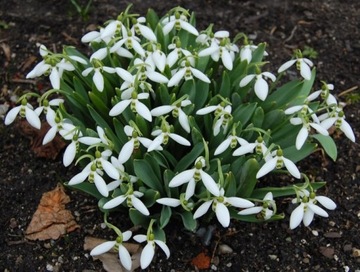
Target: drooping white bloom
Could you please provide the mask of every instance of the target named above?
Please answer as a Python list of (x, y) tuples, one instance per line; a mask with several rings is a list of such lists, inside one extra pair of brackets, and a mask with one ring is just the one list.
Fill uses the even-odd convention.
[(164, 35), (167, 35), (171, 30), (175, 28), (178, 32), (181, 28), (192, 34), (198, 37), (199, 33), (195, 27), (194, 27), (189, 23), (188, 22), (187, 17), (183, 14), (176, 12), (175, 15), (167, 16), (160, 22), (163, 24), (163, 31)]
[(257, 206), (244, 209), (237, 213), (240, 215), (260, 214), (262, 219), (267, 220), (271, 218), (275, 213), (276, 209), (276, 204), (274, 200), (273, 201), (273, 196), (272, 192), (268, 192), (264, 197), (262, 202), (262, 206)]
[(54, 139), (57, 133), (57, 132), (66, 140), (71, 140), (74, 132), (76, 131), (76, 127), (72, 124), (71, 120), (67, 119), (64, 119), (57, 117), (55, 113), (54, 115), (50, 114), (48, 119), (47, 121), (48, 123), (51, 127), (45, 135), (42, 144), (44, 145), (48, 143)]
[(259, 136), (254, 143), (248, 143), (247, 141), (243, 139), (243, 140), (240, 147), (236, 149), (233, 153), (233, 156), (241, 156), (250, 153), (254, 152), (254, 150), (255, 150), (257, 154), (262, 154), (265, 158), (266, 161), (268, 157), (269, 156), (266, 156), (268, 150), (262, 137), (260, 136)]
[(188, 183), (186, 193), (185, 200), (191, 199), (189, 198), (194, 195), (195, 189), (195, 183), (201, 180), (206, 188), (212, 195), (216, 196), (220, 196), (220, 192), (219, 188), (217, 184), (211, 176), (202, 169), (206, 166), (204, 157), (200, 157), (196, 159), (194, 168), (181, 172), (174, 177), (169, 183), (169, 187), (178, 187), (183, 184)]
[(171, 105), (163, 105), (155, 108), (151, 110), (152, 117), (153, 116), (161, 116), (166, 114), (170, 112), (172, 112), (173, 117), (178, 118), (179, 122), (182, 127), (186, 132), (190, 133), (190, 127), (188, 117), (184, 112), (181, 107), (185, 107), (192, 104), (192, 103), (189, 99), (185, 99), (180, 102), (176, 102)]
[(297, 58), (288, 61), (281, 65), (279, 69), (278, 68), (278, 73), (282, 73), (283, 72), (289, 68), (294, 64), (296, 63), (296, 65), (302, 77), (306, 80), (310, 80), (311, 78), (311, 67), (313, 66), (313, 62), (310, 60), (306, 58)]
[(210, 83), (211, 81), (210, 80), (204, 73), (197, 69), (191, 66), (190, 61), (183, 61), (180, 68), (175, 72), (171, 78), (168, 83), (168, 87), (172, 87), (178, 85), (183, 78), (187, 81), (193, 79), (193, 77), (195, 77), (206, 83)]
[(136, 235), (132, 238), (139, 243), (147, 242), (146, 246), (143, 249), (140, 257), (140, 261), (141, 269), (143, 269), (147, 268), (150, 264), (155, 254), (155, 246), (158, 245), (163, 251), (168, 259), (170, 256), (170, 251), (167, 245), (163, 241), (155, 239), (154, 234), (152, 234), (152, 233), (147, 236), (142, 234)]
[(190, 146), (191, 144), (188, 140), (181, 136), (175, 133), (170, 132), (170, 126), (167, 126), (166, 130), (164, 132), (164, 129), (160, 129), (154, 130), (151, 134), (152, 136), (156, 136), (156, 137), (149, 146), (148, 148), (148, 152), (150, 152), (154, 150), (158, 150), (160, 149), (162, 144), (167, 144), (169, 139), (170, 138), (180, 144), (186, 146)]
[(321, 89), (314, 92), (308, 96), (306, 100), (309, 101), (309, 102), (314, 100), (320, 96), (323, 98), (328, 106), (335, 106), (338, 104), (336, 98), (329, 92), (332, 90), (334, 90), (334, 86), (333, 84), (329, 84), (323, 83), (323, 85)]
[(148, 26), (144, 25), (146, 22), (146, 18), (144, 17), (138, 17), (135, 24), (133, 24), (132, 29), (132, 31), (135, 31), (137, 35), (141, 35), (150, 41), (155, 42), (157, 41), (156, 35), (154, 33)]
[[(258, 47), (257, 45), (249, 44), (248, 44), (241, 47), (240, 52), (240, 57), (241, 61), (242, 61), (246, 60), (249, 64), (251, 62), (253, 53)], [(268, 54), (265, 50), (264, 52), (264, 56), (268, 56)]]
[(64, 99), (58, 98), (50, 100), (51, 101), (45, 100), (43, 101), (43, 105), (35, 109), (36, 114), (39, 116), (43, 111), (45, 113), (47, 122), (48, 120), (54, 119), (53, 118), (56, 114), (54, 110), (50, 107), (60, 107), (58, 106), (62, 103), (64, 103)]
[(246, 140), (242, 138), (235, 135), (229, 135), (216, 149), (214, 153), (215, 156), (220, 154), (222, 153), (230, 146), (231, 149), (235, 148), (238, 143), (242, 146), (242, 145), (246, 145), (249, 144)]
[(264, 165), (260, 168), (256, 176), (257, 180), (258, 179), (262, 177), (276, 168), (276, 169), (280, 169), (285, 166), (286, 168), (290, 173), (290, 174), (296, 178), (300, 179), (301, 176), (300, 172), (294, 163), (290, 160), (284, 157), (281, 149), (279, 149), (273, 153), (273, 158), (267, 160)]
[(127, 49), (131, 50), (132, 49), (141, 56), (144, 57), (145, 55), (145, 51), (142, 47), (140, 43), (140, 39), (135, 35), (135, 31), (134, 29), (130, 30), (128, 29), (123, 25), (121, 25), (122, 32), (122, 36), (123, 38), (116, 42), (110, 49), (110, 53), (117, 52), (124, 44)]
[(22, 99), (21, 105), (15, 107), (10, 110), (7, 114), (4, 121), (5, 125), (9, 125), (14, 122), (14, 121), (19, 114), (21, 118), (26, 118), (26, 119), (31, 126), (37, 129), (40, 129), (41, 125), (41, 123), (40, 119), (38, 115), (33, 109), (32, 105), (28, 103), (26, 99)]
[[(154, 51), (152, 55), (154, 60), (156, 59), (156, 61), (152, 62), (154, 63), (150, 62), (150, 58), (148, 58), (144, 61), (138, 58), (137, 57), (134, 61), (134, 65), (139, 68), (138, 69), (139, 77), (141, 81), (145, 81), (148, 78), (154, 82), (161, 83), (168, 83), (168, 78), (163, 75), (162, 74), (155, 71), (155, 65), (162, 73), (165, 68), (166, 62), (166, 56), (164, 55), (159, 56), (161, 55), (158, 51)], [(160, 57), (164, 56), (164, 58)], [(153, 55), (155, 54), (156, 56)]]
[(204, 115), (209, 113), (214, 112), (215, 117), (213, 123), (213, 130), (214, 136), (218, 135), (220, 131), (221, 126), (222, 127), (224, 131), (224, 135), (226, 132), (228, 127), (229, 121), (232, 117), (231, 113), (232, 109), (231, 105), (226, 105), (225, 107), (225, 103), (221, 102), (220, 104), (216, 105), (208, 106), (204, 108), (200, 109), (195, 113), (198, 115)]
[(120, 114), (130, 105), (132, 111), (137, 113), (145, 119), (149, 121), (150, 123), (152, 120), (152, 116), (150, 111), (144, 103), (140, 102), (140, 100), (147, 99), (149, 98), (149, 93), (142, 93), (138, 94), (134, 91), (131, 98), (129, 99), (123, 100), (119, 102), (115, 105), (113, 107), (110, 111), (109, 114), (111, 116), (116, 116)]
[(116, 207), (120, 205), (126, 200), (126, 203), (129, 208), (133, 207), (141, 213), (146, 216), (148, 216), (151, 214), (145, 205), (140, 199), (144, 194), (144, 193), (131, 189), (129, 192), (123, 195), (118, 196), (110, 200), (104, 204), (103, 208), (106, 209), (111, 209)]
[(116, 240), (112, 241), (107, 241), (103, 243), (100, 244), (91, 250), (90, 255), (93, 256), (97, 256), (107, 252), (111, 250), (112, 249), (114, 249), (118, 251), (119, 257), (121, 263), (124, 267), (125, 269), (130, 271), (132, 266), (132, 260), (130, 255), (123, 243), (124, 242), (128, 241), (131, 237), (132, 236), (132, 232), (130, 231), (126, 231), (116, 238)]
[(317, 206), (318, 202), (326, 208), (330, 210), (334, 210), (336, 208), (336, 204), (329, 198), (324, 196), (318, 196), (313, 192), (311, 193), (307, 190), (304, 189), (298, 192), (298, 197), (292, 200), (292, 203), (296, 204), (297, 203), (301, 203), (298, 207), (293, 210), (290, 217), (290, 229), (296, 228), (302, 221), (305, 226), (309, 226), (313, 219), (315, 214), (319, 215), (323, 217), (328, 217), (328, 213), (323, 209), (321, 207)]
[[(78, 140), (82, 135), (81, 131), (79, 131), (78, 129), (70, 132), (72, 136), (71, 142), (66, 148), (64, 152), (63, 159), (63, 165), (66, 167), (70, 165), (74, 160), (77, 152), (78, 152), (79, 148), (79, 140)], [(69, 136), (71, 135), (67, 135), (67, 137)]]
[(219, 196), (216, 196), (200, 205), (193, 215), (193, 218), (196, 219), (204, 215), (212, 205), (212, 209), (215, 213), (218, 220), (223, 227), (228, 227), (230, 223), (230, 215), (229, 211), (227, 207), (231, 206), (239, 208), (247, 208), (255, 206), (251, 201), (238, 197), (228, 197), (224, 196), (225, 192), (223, 188), (220, 188), (220, 192)]
[(125, 135), (126, 134), (129, 138), (129, 142), (125, 143), (121, 150), (119, 154), (118, 159), (121, 164), (125, 163), (131, 156), (134, 151), (140, 147), (140, 142), (144, 147), (149, 148), (152, 142), (150, 139), (143, 137), (139, 135), (138, 131), (134, 130), (134, 128), (128, 125), (127, 124), (124, 128)]
[(96, 127), (97, 131), (98, 137), (92, 137), (88, 136), (82, 137), (79, 138), (79, 142), (81, 143), (89, 146), (101, 143), (107, 147), (107, 149), (112, 149), (113, 144), (106, 135), (104, 130), (102, 127), (98, 126)]
[(167, 55), (166, 62), (170, 68), (180, 59), (184, 56), (188, 59), (194, 58), (193, 57), (191, 53), (191, 52), (185, 49), (181, 48), (181, 43), (179, 42), (171, 44), (168, 47), (169, 50), (173, 50)]
[(267, 78), (275, 82), (276, 78), (272, 73), (268, 72), (263, 72), (259, 74), (251, 74), (244, 77), (240, 82), (240, 87), (243, 87), (247, 85), (255, 78), (254, 91), (258, 98), (263, 101), (265, 100), (268, 94), (269, 88), (267, 81), (263, 78)]

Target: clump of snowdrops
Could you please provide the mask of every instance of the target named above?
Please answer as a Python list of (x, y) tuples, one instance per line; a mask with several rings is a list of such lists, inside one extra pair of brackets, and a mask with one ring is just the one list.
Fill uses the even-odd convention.
[[(7, 125), (13, 122), (17, 116), (24, 118), (35, 128), (40, 129), (42, 115), (51, 127), (45, 136), (43, 144), (49, 143), (58, 133), (68, 143), (63, 156), (63, 165), (68, 166), (75, 163), (80, 171), (68, 181), (67, 185), (83, 191), (99, 199), (99, 207), (104, 213), (104, 223), (116, 233), (117, 239), (97, 246), (90, 254), (99, 255), (113, 248), (118, 249), (120, 262), (127, 270), (131, 268), (131, 257), (123, 243), (131, 239), (145, 244), (141, 257), (141, 267), (146, 268), (151, 262), (158, 245), (169, 258), (170, 254), (164, 230), (170, 220), (180, 220), (186, 229), (193, 231), (201, 224), (207, 224), (214, 216), (224, 228), (229, 226), (231, 219), (254, 222), (284, 219), (284, 214), (277, 210), (276, 198), (293, 195), (293, 204), (297, 205), (290, 217), (290, 228), (294, 229), (302, 223), (307, 227), (316, 215), (327, 217), (325, 209), (332, 210), (337, 206), (331, 199), (315, 192), (326, 182), (314, 182), (298, 169), (296, 163), (307, 158), (320, 145), (333, 160), (337, 157), (336, 146), (328, 131), (332, 127), (342, 131), (351, 141), (355, 141), (354, 133), (346, 121), (342, 106), (331, 93), (334, 85), (323, 82), (320, 90), (313, 90), (316, 74), (313, 62), (302, 55), (301, 51), (296, 51), (292, 59), (283, 64), (275, 73), (268, 71), (269, 59), (265, 43), (253, 45), (243, 33), (232, 38), (227, 30), (215, 31), (213, 25), (202, 31), (195, 28), (195, 16), (179, 6), (173, 9), (160, 19), (153, 10), (149, 10), (145, 18), (131, 13), (129, 7), (114, 20), (109, 21), (97, 31), (91, 31), (82, 37), (82, 42), (88, 44), (94, 52), (88, 58), (73, 47), (64, 47), (63, 53), (53, 53), (41, 44), (40, 53), (43, 59), (26, 77), (30, 78), (49, 76), (52, 88), (42, 95), (27, 92), (19, 100), (20, 105), (10, 110), (4, 120)], [(134, 235), (130, 231), (122, 231), (112, 222), (108, 222), (109, 212), (118, 212), (129, 217), (133, 224), (142, 226), (146, 232)], [(290, 185), (284, 187), (267, 187), (265, 176), (269, 174), (287, 176)], [(299, 72), (295, 79), (287, 80), (287, 69)], [(34, 109), (31, 103), (35, 97), (40, 105)]]

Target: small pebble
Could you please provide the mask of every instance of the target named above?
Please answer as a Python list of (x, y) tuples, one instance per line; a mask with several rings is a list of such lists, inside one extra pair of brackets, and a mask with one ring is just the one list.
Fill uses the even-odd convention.
[(226, 266), (230, 268), (231, 266), (232, 268), (232, 263), (230, 262), (231, 263), (227, 263)]
[(312, 234), (317, 237), (319, 235), (318, 231), (314, 230), (312, 230)]
[(229, 254), (233, 252), (233, 249), (229, 246), (225, 244), (220, 244), (218, 250), (220, 255), (221, 254)]
[(337, 224), (333, 221), (329, 221), (329, 223), (328, 224), (333, 227)]
[(212, 266), (211, 264), (211, 268), (213, 271), (217, 271), (217, 267), (213, 264)]
[(303, 262), (307, 264), (310, 263), (310, 259), (309, 258), (305, 258), (304, 257)]
[(337, 232), (326, 232), (328, 233), (324, 233), (324, 236), (327, 238), (341, 238), (341, 233)]
[(52, 272), (54, 269), (53, 265), (49, 264), (46, 265), (46, 270)]
[(277, 255), (271, 254), (269, 255), (268, 255), (271, 260), (276, 260), (277, 259)]
[(354, 248), (351, 250), (353, 251), (352, 254), (353, 257), (360, 257), (360, 249)]
[(334, 256), (335, 251), (334, 248), (328, 247), (320, 247), (319, 250), (322, 255), (330, 259), (332, 259)]
[(352, 244), (347, 244), (345, 245), (344, 245), (343, 249), (345, 252), (349, 252), (352, 251)]

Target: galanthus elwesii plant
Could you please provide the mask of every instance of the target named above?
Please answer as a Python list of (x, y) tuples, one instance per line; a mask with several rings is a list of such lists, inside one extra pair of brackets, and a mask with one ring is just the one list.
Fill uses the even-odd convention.
[[(40, 128), (42, 117), (51, 127), (44, 139), (44, 144), (50, 142), (58, 133), (68, 144), (63, 157), (64, 166), (76, 164), (80, 171), (65, 184), (98, 198), (99, 207), (104, 214), (105, 225), (116, 233), (117, 238), (97, 246), (90, 254), (97, 255), (112, 249), (119, 251), (119, 259), (126, 270), (131, 268), (131, 257), (123, 243), (132, 239), (145, 245), (141, 255), (141, 267), (146, 268), (151, 262), (158, 246), (169, 257), (170, 251), (166, 243), (166, 227), (170, 221), (181, 221), (185, 229), (193, 231), (201, 224), (209, 224), (209, 220), (217, 220), (224, 229), (234, 220), (257, 222), (283, 219), (286, 215), (277, 209), (276, 200), (282, 197), (294, 196), (293, 203), (295, 207), (289, 219), (291, 230), (303, 223), (307, 227), (316, 215), (328, 217), (326, 209), (333, 210), (337, 206), (330, 198), (318, 195), (317, 190), (326, 183), (312, 180), (296, 165), (321, 146), (334, 161), (337, 156), (336, 146), (328, 131), (334, 127), (354, 142), (355, 136), (344, 115), (343, 106), (331, 93), (334, 85), (321, 82), (321, 90), (314, 90), (316, 71), (314, 64), (298, 49), (291, 59), (274, 72), (269, 71), (269, 58), (265, 43), (253, 44), (241, 33), (233, 37), (225, 30), (216, 31), (213, 25), (201, 31), (196, 28), (194, 15), (180, 7), (173, 8), (161, 19), (150, 9), (145, 17), (130, 13), (129, 7), (115, 19), (108, 21), (104, 26), (83, 36), (82, 42), (89, 45), (93, 52), (88, 58), (73, 47), (65, 46), (62, 53), (54, 53), (41, 44), (40, 53), (43, 59), (26, 77), (33, 78), (45, 75), (49, 77), (52, 88), (43, 94), (26, 93), (19, 100), (20, 105), (10, 110), (5, 119), (5, 125), (12, 123), (17, 116), (24, 118), (35, 128)], [(114, 222), (108, 222), (110, 212), (126, 215), (134, 225), (143, 227), (146, 232), (133, 235), (132, 231), (121, 231)], [(288, 185), (281, 187), (267, 181), (266, 175), (287, 177)], [(286, 69), (298, 70), (298, 77), (287, 80)], [(33, 109), (34, 97), (40, 106)]]

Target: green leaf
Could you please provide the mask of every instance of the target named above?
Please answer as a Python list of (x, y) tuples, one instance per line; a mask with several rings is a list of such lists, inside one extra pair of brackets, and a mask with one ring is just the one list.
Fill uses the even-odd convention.
[(284, 156), (289, 159), (295, 163), (302, 160), (307, 157), (315, 151), (317, 145), (313, 143), (308, 143), (307, 141), (300, 150), (297, 150), (295, 146), (291, 146), (283, 149)]
[(188, 230), (191, 231), (195, 231), (197, 227), (197, 221), (193, 218), (193, 214), (191, 212), (187, 211), (182, 211), (184, 212), (179, 213), (182, 219), (184, 227)]
[(239, 186), (237, 191), (237, 195), (241, 197), (248, 198), (252, 193), (257, 183), (256, 175), (258, 171), (260, 168), (259, 164), (256, 159), (252, 158), (248, 160), (247, 160), (242, 167), (241, 172), (239, 183)]
[(144, 159), (135, 159), (133, 162), (135, 174), (140, 179), (148, 186), (153, 189), (160, 192), (161, 196), (162, 195), (164, 194), (164, 190), (162, 185), (162, 181), (158, 178), (156, 173), (154, 171), (151, 164), (147, 161)]
[(146, 21), (152, 30), (156, 30), (155, 29), (159, 21), (159, 18), (157, 14), (154, 10), (150, 8), (147, 13), (146, 17)]
[(84, 182), (83, 182), (75, 185), (68, 185), (68, 183), (64, 183), (65, 185), (66, 186), (72, 189), (76, 189), (86, 193), (98, 199), (104, 198), (103, 197), (99, 192), (96, 187), (94, 183)]
[(132, 222), (135, 226), (142, 226), (146, 229), (148, 227), (150, 220), (150, 218), (144, 215), (135, 209), (134, 208), (130, 208), (129, 211), (129, 216)]
[(162, 228), (164, 228), (169, 222), (171, 218), (172, 213), (172, 209), (168, 206), (163, 205), (162, 208), (160, 218), (160, 223), (159, 227)]
[(261, 107), (257, 107), (252, 117), (251, 122), (254, 126), (255, 127), (259, 127), (263, 128), (263, 124), (265, 115), (264, 116), (264, 111)]
[(234, 121), (234, 122), (238, 122), (240, 121), (243, 126), (246, 126), (246, 124), (251, 118), (253, 114), (257, 107), (257, 103), (253, 102), (255, 103), (249, 103), (243, 104), (236, 108), (232, 115), (233, 115)]
[(224, 71), (222, 76), (220, 89), (219, 92), (220, 95), (225, 98), (230, 98), (231, 92), (231, 85), (230, 78), (227, 72), (225, 71)]
[(180, 160), (176, 166), (174, 172), (181, 172), (185, 170), (191, 165), (192, 165), (199, 156), (203, 153), (204, 149), (204, 144), (201, 142), (199, 142), (193, 147), (191, 151)]
[(321, 134), (314, 134), (316, 135), (312, 135), (311, 137), (316, 139), (321, 145), (324, 149), (327, 155), (334, 161), (336, 161), (337, 157), (337, 149), (336, 145), (334, 141), (330, 136), (326, 136)]

